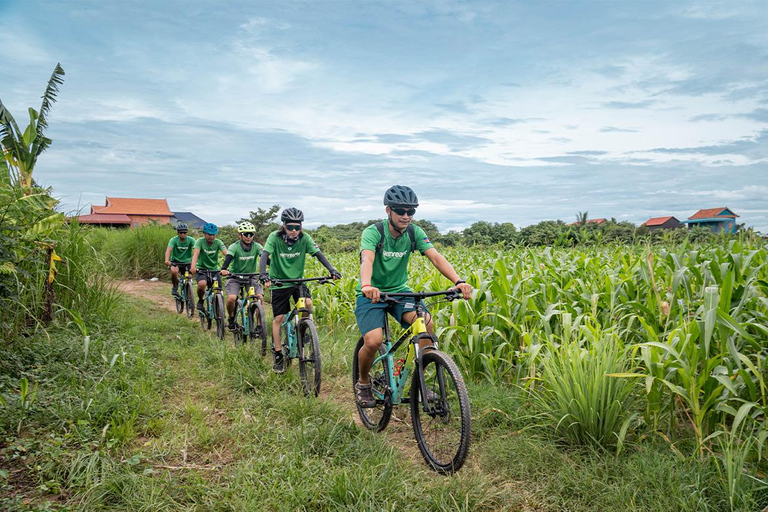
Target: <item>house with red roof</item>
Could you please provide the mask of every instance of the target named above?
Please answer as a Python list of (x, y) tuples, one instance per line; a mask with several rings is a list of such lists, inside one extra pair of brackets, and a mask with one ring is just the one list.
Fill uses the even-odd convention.
[(124, 226), (137, 227), (152, 221), (162, 224), (170, 224), (173, 215), (165, 199), (124, 198), (106, 197), (105, 205), (91, 205), (90, 214), (77, 217), (80, 224), (91, 224), (118, 227)]
[(720, 207), (700, 210), (683, 222), (683, 224), (687, 224), (689, 228), (698, 227), (705, 227), (714, 232), (719, 232), (736, 233), (736, 218), (740, 217), (727, 207)]
[(644, 222), (641, 226), (644, 226), (651, 230), (666, 229), (675, 229), (680, 227), (681, 225), (680, 221), (673, 216), (666, 216), (664, 217), (657, 217), (651, 218)]
[[(606, 218), (600, 218), (596, 219), (588, 219), (585, 224), (592, 224), (601, 225), (607, 222), (608, 222)], [(581, 222), (577, 221), (572, 223), (566, 224), (569, 226), (577, 226), (581, 225)]]

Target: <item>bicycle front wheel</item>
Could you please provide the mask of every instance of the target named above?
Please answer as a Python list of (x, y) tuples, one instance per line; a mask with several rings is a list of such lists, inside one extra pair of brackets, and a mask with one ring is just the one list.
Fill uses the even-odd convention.
[[(387, 359), (383, 359), (373, 366), (370, 371), (370, 376), (373, 388), (373, 394), (376, 401), (376, 406), (371, 408), (363, 408), (355, 401), (360, 418), (363, 424), (366, 428), (375, 432), (379, 432), (385, 429), (390, 420), (392, 412), (392, 407), (391, 391), (389, 385), (389, 371)], [(356, 345), (354, 350), (352, 366), (353, 366), (352, 376), (353, 394), (355, 385), (359, 379), (359, 349), (365, 344), (362, 336)], [(379, 355), (386, 353), (386, 349), (382, 345), (379, 349)]]
[(224, 307), (224, 303), (223, 298), (221, 294), (216, 294), (214, 298), (214, 315), (216, 323), (216, 332), (217, 336), (220, 340), (224, 340), (225, 330)]
[[(179, 296), (174, 295), (176, 310), (178, 314), (184, 313), (183, 312), (185, 305), (183, 298), (179, 295)], [(177, 288), (177, 294), (178, 292), (178, 286)]]
[(187, 314), (188, 318), (192, 318), (195, 311), (194, 290), (193, 285), (191, 281), (187, 281), (185, 286), (186, 294), (186, 302)]
[(210, 300), (207, 294), (204, 300), (204, 311), (202, 312), (198, 311), (199, 316), (202, 329), (205, 331), (210, 329), (212, 325), (212, 319), (209, 315), (209, 310)]
[(304, 389), (305, 395), (309, 396), (311, 395), (318, 396), (320, 390), (321, 380), (321, 363), (319, 339), (314, 323), (308, 319), (300, 321), (298, 343), (299, 369), (300, 376)]
[(267, 351), (267, 334), (268, 328), (266, 324), (266, 318), (263, 306), (260, 302), (256, 301), (251, 305), (249, 314), (250, 336), (250, 341), (256, 346), (257, 341), (261, 340), (261, 357), (265, 356)]
[[(471, 418), (469, 398), (464, 381), (454, 361), (448, 355), (434, 349), (423, 352), (422, 358), (423, 372), (414, 371), (412, 380), (410, 402), (414, 434), (420, 450), (427, 463), (432, 469), (441, 474), (452, 474), (461, 468), (467, 457), (471, 440)], [(427, 400), (423, 400), (421, 389), (422, 380), (425, 384)]]
[(246, 337), (244, 327), (245, 323), (244, 310), (240, 301), (238, 300), (236, 303), (236, 310), (235, 314), (236, 324), (233, 334), (235, 346), (240, 346), (244, 342)]

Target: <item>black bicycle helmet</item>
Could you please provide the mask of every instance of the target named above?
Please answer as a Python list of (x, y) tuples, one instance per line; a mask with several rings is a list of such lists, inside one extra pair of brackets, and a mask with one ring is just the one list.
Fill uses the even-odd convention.
[(408, 207), (415, 208), (419, 206), (418, 199), (413, 190), (409, 186), (395, 185), (386, 191), (383, 201), (384, 205), (392, 207)]
[(178, 222), (176, 226), (176, 230), (177, 232), (182, 231), (188, 231), (188, 227), (185, 223), (181, 222)]
[(284, 223), (288, 223), (292, 222), (297, 223), (303, 223), (304, 219), (304, 215), (302, 211), (295, 208), (287, 208), (282, 212), (281, 217), (281, 221)]

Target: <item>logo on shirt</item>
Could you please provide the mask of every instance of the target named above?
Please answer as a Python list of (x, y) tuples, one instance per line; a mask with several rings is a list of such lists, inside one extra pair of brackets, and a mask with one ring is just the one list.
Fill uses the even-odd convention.
[(301, 253), (297, 253), (299, 252), (295, 253), (279, 253), (280, 257), (285, 258), (295, 258), (299, 256), (300, 256)]
[(393, 251), (384, 251), (383, 253), (384, 257), (391, 258), (396, 258), (400, 259), (404, 257), (407, 253), (406, 251), (399, 252)]
[(253, 260), (255, 257), (255, 255), (250, 255), (252, 256), (241, 256), (239, 259), (242, 261)]
[(218, 251), (218, 249), (209, 250), (207, 249), (203, 249), (203, 250), (206, 254), (211, 255), (216, 254)]
[(424, 242), (426, 243), (430, 243), (430, 241), (428, 237), (429, 236), (425, 236), (423, 239)]

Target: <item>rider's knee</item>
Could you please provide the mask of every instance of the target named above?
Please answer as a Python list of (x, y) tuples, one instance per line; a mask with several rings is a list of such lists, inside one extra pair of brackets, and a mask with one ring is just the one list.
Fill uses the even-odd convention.
[(364, 344), (367, 348), (377, 350), (383, 341), (383, 331), (380, 329), (375, 329), (368, 332), (363, 336), (364, 340)]

